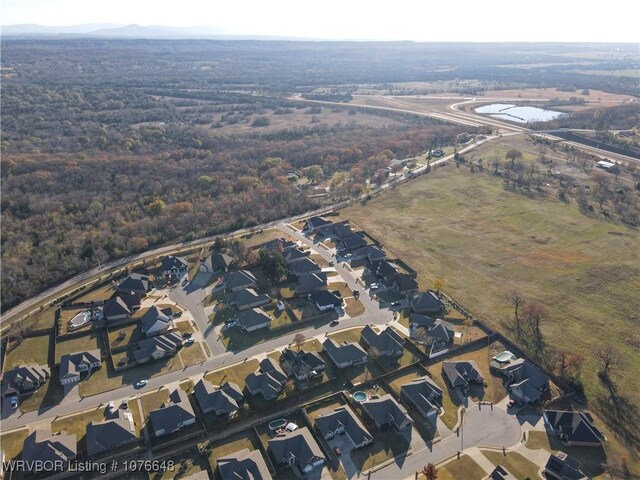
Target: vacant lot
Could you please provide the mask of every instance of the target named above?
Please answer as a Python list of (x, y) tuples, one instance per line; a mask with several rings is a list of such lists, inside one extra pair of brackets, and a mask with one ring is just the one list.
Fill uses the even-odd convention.
[(251, 360), (233, 365), (228, 368), (209, 373), (204, 377), (214, 385), (220, 385), (227, 381), (235, 383), (243, 390), (246, 384), (245, 380), (248, 375), (259, 369), (259, 362), (256, 360)]
[(34, 337), (24, 338), (18, 342), (12, 342), (11, 346), (6, 358), (4, 369), (7, 371), (19, 366), (30, 364), (47, 365), (50, 345), (50, 335), (41, 335)]
[[(505, 190), (501, 178), (448, 166), (372, 200), (367, 205), (343, 209), (341, 216), (374, 235), (394, 254), (406, 260), (429, 281), (439, 278), (445, 281), (444, 290), (478, 316), (508, 336), (514, 336), (507, 320), (513, 314), (505, 296), (509, 290), (517, 289), (528, 299), (542, 303), (550, 314), (541, 327), (549, 347), (542, 359), (551, 359), (552, 348), (562, 348), (585, 355), (582, 378), (588, 396), (592, 401), (607, 394), (596, 376), (598, 365), (595, 356), (584, 353), (594, 351), (604, 343), (621, 351), (628, 365), (635, 364), (640, 337), (638, 333), (640, 302), (639, 236), (636, 230), (585, 216), (576, 207), (552, 198), (531, 198)], [(619, 391), (637, 412), (640, 395), (640, 376), (630, 368), (619, 372), (618, 382)]]

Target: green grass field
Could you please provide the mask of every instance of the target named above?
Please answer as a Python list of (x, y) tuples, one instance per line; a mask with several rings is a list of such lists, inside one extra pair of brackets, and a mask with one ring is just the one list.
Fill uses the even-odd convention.
[(528, 299), (542, 302), (550, 315), (541, 327), (548, 347), (542, 359), (549, 360), (554, 348), (562, 348), (585, 355), (582, 378), (591, 408), (605, 413), (608, 405), (608, 394), (596, 375), (598, 364), (593, 352), (602, 344), (612, 345), (622, 353), (627, 366), (616, 373), (616, 384), (628, 410), (618, 413), (618, 417), (639, 416), (640, 376), (629, 367), (637, 364), (637, 351), (640, 341), (638, 332), (640, 305), (640, 244), (637, 230), (585, 216), (574, 206), (549, 197), (531, 198), (505, 190), (501, 179), (485, 173), (470, 173), (467, 169), (448, 166), (361, 205), (342, 210), (341, 217), (378, 238), (392, 254), (406, 260), (430, 283), (437, 278), (445, 280), (444, 291), (494, 328), (513, 338), (509, 325), (512, 309), (505, 297), (510, 290), (517, 289)]

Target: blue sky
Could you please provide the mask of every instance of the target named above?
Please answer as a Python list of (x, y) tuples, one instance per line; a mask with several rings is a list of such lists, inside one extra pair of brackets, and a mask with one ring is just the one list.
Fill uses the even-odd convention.
[(434, 0), (380, 2), (356, 0), (321, 0), (313, 2), (302, 0), (171, 0), (1, 0), (2, 25), (33, 23), (44, 25), (70, 25), (88, 23), (103, 23), (186, 26), (211, 26), (230, 34), (274, 35), (312, 38), (434, 41), (551, 41), (640, 42), (640, 1), (610, 0), (598, 3), (572, 0), (540, 0), (525, 2), (514, 0)]

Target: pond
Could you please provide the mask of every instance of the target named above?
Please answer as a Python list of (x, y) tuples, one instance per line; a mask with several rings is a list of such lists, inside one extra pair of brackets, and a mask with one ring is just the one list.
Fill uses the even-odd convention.
[(564, 113), (530, 106), (517, 106), (513, 104), (503, 104), (497, 103), (479, 107), (475, 109), (475, 113), (487, 114), (495, 118), (521, 123), (540, 121), (548, 121), (560, 117)]

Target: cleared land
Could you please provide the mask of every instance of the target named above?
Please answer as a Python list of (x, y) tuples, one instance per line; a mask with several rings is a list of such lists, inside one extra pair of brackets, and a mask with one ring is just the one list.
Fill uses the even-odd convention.
[[(513, 337), (510, 326), (511, 308), (505, 298), (508, 291), (518, 289), (526, 298), (543, 303), (550, 316), (541, 326), (548, 345), (543, 359), (550, 360), (553, 348), (564, 348), (576, 353), (592, 352), (605, 343), (621, 351), (627, 365), (637, 365), (638, 332), (640, 305), (639, 235), (636, 230), (585, 216), (573, 205), (567, 205), (553, 198), (530, 198), (505, 190), (501, 178), (448, 166), (362, 205), (343, 210), (340, 216), (377, 237), (391, 253), (408, 260), (414, 268), (432, 282), (436, 277), (446, 280), (445, 291), (493, 327)], [(609, 406), (608, 394), (596, 376), (598, 365), (593, 355), (586, 355), (581, 378), (589, 399)], [(630, 368), (618, 372), (618, 393), (624, 397), (632, 415), (637, 416), (640, 396), (640, 376)]]

